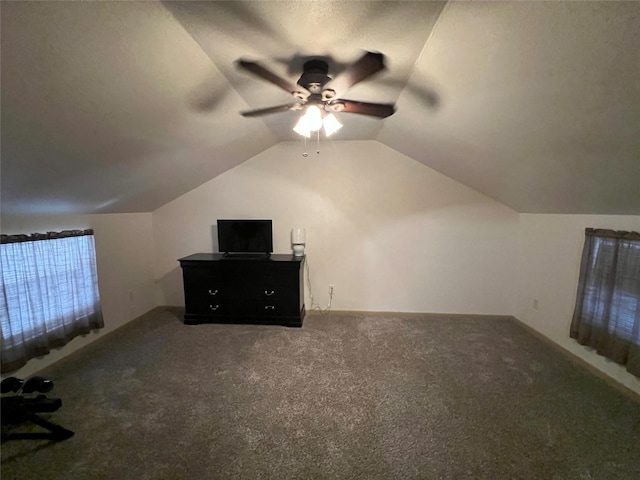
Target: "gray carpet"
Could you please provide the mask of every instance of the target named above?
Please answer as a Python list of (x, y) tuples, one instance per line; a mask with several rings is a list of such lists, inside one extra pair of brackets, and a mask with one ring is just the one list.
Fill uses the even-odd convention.
[(303, 328), (241, 325), (182, 326), (178, 309), (156, 309), (108, 338), (42, 373), (55, 381), (54, 394), (63, 398), (63, 407), (49, 418), (77, 432), (73, 438), (57, 444), (44, 441), (13, 441), (2, 444), (2, 479), (289, 479), (469, 479), (640, 479), (640, 404), (573, 363), (511, 320), (486, 317), (393, 316), (342, 314), (308, 315)]

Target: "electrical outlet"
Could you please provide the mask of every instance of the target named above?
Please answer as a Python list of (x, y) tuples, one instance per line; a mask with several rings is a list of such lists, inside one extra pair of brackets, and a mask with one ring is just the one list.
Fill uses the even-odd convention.
[(329, 286), (329, 293), (331, 296), (334, 292), (334, 286), (335, 285), (331, 284)]
[(534, 299), (532, 304), (533, 308), (533, 309), (538, 310), (539, 308), (539, 303), (538, 299)]

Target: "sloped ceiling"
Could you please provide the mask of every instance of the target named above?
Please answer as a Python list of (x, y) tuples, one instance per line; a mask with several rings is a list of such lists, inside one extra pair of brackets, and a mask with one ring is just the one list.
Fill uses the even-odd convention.
[(0, 2), (1, 7), (1, 196), (3, 214), (107, 213), (151, 211), (283, 140), (295, 139), (291, 128), (297, 114), (289, 112), (258, 118), (242, 118), (238, 111), (287, 103), (291, 98), (278, 88), (236, 70), (233, 62), (241, 57), (261, 61), (281, 76), (297, 80), (305, 57), (328, 57), (333, 74), (367, 50), (384, 52), (389, 69), (349, 90), (347, 99), (397, 103), (397, 113), (384, 120), (342, 113), (343, 128), (331, 141), (367, 139), (377, 140), (521, 212), (640, 214), (640, 2), (448, 2)]

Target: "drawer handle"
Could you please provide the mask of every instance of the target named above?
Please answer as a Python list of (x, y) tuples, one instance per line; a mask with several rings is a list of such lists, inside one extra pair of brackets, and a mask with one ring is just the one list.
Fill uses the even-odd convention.
[(263, 308), (265, 308), (265, 310), (275, 310), (275, 306), (271, 305), (267, 305)]
[(264, 292), (266, 296), (271, 296), (275, 294), (275, 290), (267, 291), (266, 289)]
[(218, 293), (218, 289), (214, 290), (209, 289), (208, 291), (210, 295), (214, 296)]
[(219, 308), (219, 306), (217, 303), (214, 307), (214, 305), (209, 305), (210, 310), (215, 311)]

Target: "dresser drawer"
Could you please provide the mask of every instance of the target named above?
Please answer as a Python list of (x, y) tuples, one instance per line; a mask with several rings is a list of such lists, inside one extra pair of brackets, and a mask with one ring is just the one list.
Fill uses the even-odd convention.
[(247, 304), (250, 314), (261, 317), (282, 316), (284, 315), (289, 316), (297, 315), (300, 313), (297, 309), (297, 303), (279, 300), (255, 300)]
[(229, 315), (237, 310), (237, 306), (229, 301), (220, 300), (205, 301), (194, 301), (190, 303), (187, 303), (187, 309), (189, 313), (200, 315), (205, 315), (213, 317)]
[(243, 292), (243, 297), (252, 300), (279, 301), (296, 301), (296, 293), (298, 289), (297, 284), (291, 285), (250, 285), (245, 288)]
[(213, 303), (218, 302), (222, 299), (226, 299), (233, 298), (233, 293), (235, 289), (230, 285), (219, 282), (205, 282), (189, 280), (189, 281), (185, 280), (185, 300), (187, 304), (194, 302), (199, 303)]

